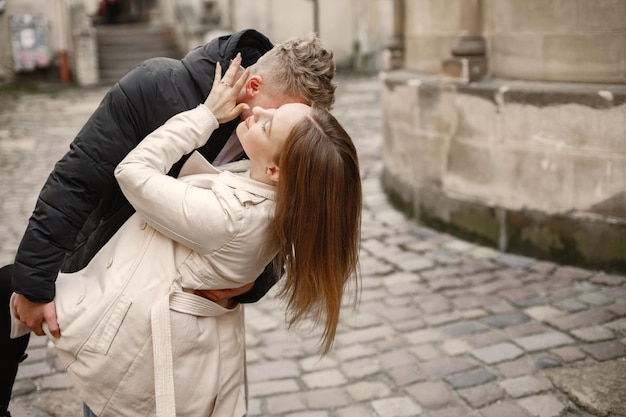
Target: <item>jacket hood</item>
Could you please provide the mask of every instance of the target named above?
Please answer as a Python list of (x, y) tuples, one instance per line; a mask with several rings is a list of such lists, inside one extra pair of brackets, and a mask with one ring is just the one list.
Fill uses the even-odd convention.
[(247, 29), (235, 33), (231, 35), (227, 35), (216, 38), (205, 44), (197, 47), (190, 51), (182, 60), (182, 62), (190, 73), (192, 77), (202, 93), (203, 98), (208, 96), (213, 83), (216, 62), (220, 62), (223, 71), (227, 70), (230, 60), (234, 58), (239, 51), (242, 55), (242, 66), (247, 67), (255, 63), (259, 58), (274, 46), (267, 37), (254, 29)]

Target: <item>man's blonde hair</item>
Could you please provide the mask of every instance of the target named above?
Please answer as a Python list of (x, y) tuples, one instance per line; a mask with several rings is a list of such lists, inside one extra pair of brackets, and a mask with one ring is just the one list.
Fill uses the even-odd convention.
[(275, 46), (260, 58), (251, 69), (251, 73), (261, 75), (264, 79), (269, 90), (268, 93), (276, 95), (297, 96), (306, 100), (308, 105), (315, 105), (330, 110), (334, 104), (336, 84), (333, 80), (335, 73), (335, 66), (333, 53), (323, 47), (321, 40), (314, 35), (310, 35), (306, 38), (295, 37)]

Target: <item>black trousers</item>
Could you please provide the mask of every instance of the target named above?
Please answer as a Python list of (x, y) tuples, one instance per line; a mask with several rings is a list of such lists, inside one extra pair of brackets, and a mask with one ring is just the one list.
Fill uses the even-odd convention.
[(13, 265), (6, 265), (0, 269), (0, 410), (7, 407), (9, 403), (19, 364), (23, 359), (30, 338), (30, 334), (28, 334), (16, 339), (10, 339), (10, 315), (9, 302), (12, 292), (11, 277)]

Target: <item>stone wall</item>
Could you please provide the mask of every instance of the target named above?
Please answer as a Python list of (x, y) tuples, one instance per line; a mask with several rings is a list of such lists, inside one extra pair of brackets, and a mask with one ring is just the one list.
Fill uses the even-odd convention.
[[(383, 73), (383, 90), (385, 187), (396, 202), (421, 222), (503, 250), (608, 270), (626, 270), (626, 76), (626, 0), (599, 1), (594, 9), (586, 1), (512, 1), (419, 0), (406, 2), (404, 67)], [(466, 58), (450, 57), (461, 35), (481, 35), (485, 40), (484, 71), (477, 76), (449, 72), (448, 60), (461, 62)], [(596, 25), (605, 15), (607, 26)]]

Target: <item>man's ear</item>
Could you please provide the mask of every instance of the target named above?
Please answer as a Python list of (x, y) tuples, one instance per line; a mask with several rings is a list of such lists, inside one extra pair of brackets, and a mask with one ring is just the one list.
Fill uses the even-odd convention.
[(245, 86), (246, 92), (246, 94), (250, 97), (252, 97), (258, 93), (263, 83), (262, 77), (261, 76), (257, 74), (250, 77), (247, 81)]
[(279, 176), (279, 168), (276, 166), (270, 166), (272, 167), (267, 167), (265, 172), (267, 176), (270, 180), (274, 182), (278, 182)]

